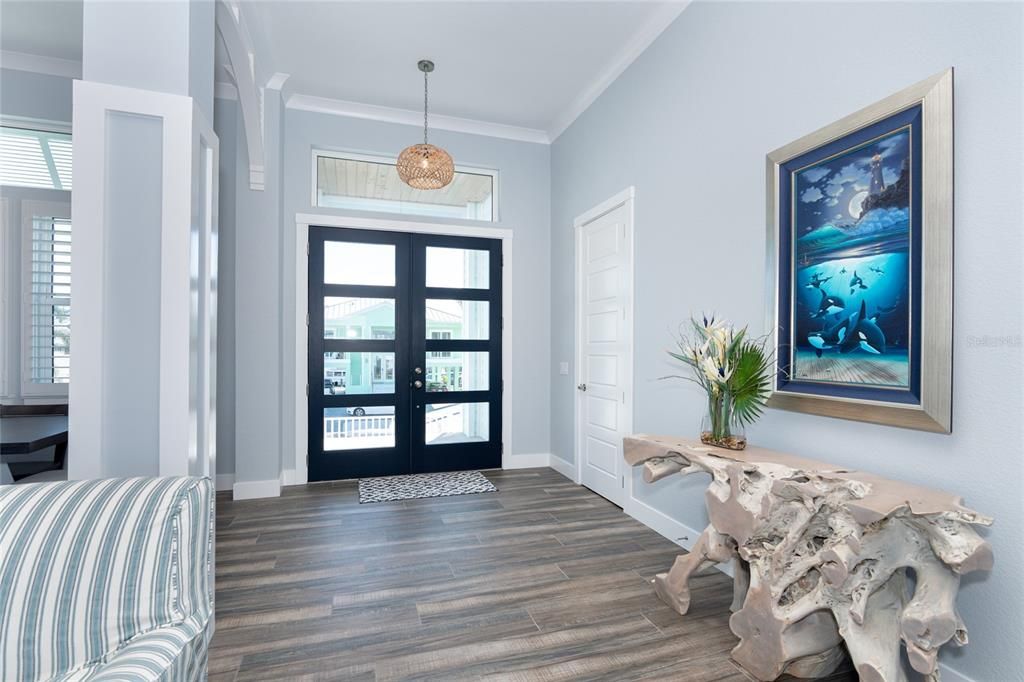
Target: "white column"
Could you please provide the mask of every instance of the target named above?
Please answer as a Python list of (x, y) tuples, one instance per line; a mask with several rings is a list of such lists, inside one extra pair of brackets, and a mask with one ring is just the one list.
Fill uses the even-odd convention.
[(72, 364), (74, 375), (70, 388), (68, 470), (71, 479), (141, 475), (212, 475), (214, 451), (213, 378), (215, 374), (217, 140), (212, 130), (213, 50), (213, 5), (205, 2), (128, 3), (86, 0), (83, 10), (83, 80), (74, 82), (73, 131), (76, 185), (72, 200), (74, 266)]

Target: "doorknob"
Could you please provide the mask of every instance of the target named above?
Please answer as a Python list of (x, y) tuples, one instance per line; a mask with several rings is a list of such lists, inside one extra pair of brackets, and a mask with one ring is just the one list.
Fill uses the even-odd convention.
[(587, 385), (584, 383), (580, 383), (577, 387), (579, 391), (586, 392), (587, 390)]
[(417, 375), (421, 375), (423, 372), (422, 368), (418, 366), (414, 368), (413, 372)]
[(424, 384), (423, 384), (422, 380), (416, 380), (412, 382), (412, 387), (418, 389), (422, 388)]

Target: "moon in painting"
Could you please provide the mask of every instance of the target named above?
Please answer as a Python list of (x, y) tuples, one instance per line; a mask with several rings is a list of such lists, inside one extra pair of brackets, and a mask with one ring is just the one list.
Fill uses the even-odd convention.
[(849, 215), (856, 219), (860, 217), (861, 212), (864, 200), (870, 195), (867, 191), (860, 191), (851, 198), (848, 208)]

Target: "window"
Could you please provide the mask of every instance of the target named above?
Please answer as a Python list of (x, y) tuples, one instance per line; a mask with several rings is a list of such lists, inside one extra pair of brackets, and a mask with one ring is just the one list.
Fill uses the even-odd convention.
[(438, 190), (413, 190), (399, 178), (393, 159), (345, 153), (313, 151), (313, 206), (325, 208), (347, 209), (486, 221), (496, 221), (497, 172), (488, 170), (457, 168), (452, 182), (445, 188)]
[(375, 354), (373, 364), (373, 381), (389, 382), (394, 381), (394, 353), (390, 354)]
[[(433, 340), (448, 340), (452, 338), (452, 334), (451, 331), (430, 331), (430, 338)], [(450, 351), (434, 351), (429, 353), (429, 357), (438, 358), (446, 358), (451, 356)]]
[(70, 134), (6, 126), (0, 126), (0, 185), (30, 187), (70, 191), (72, 187), (72, 143)]
[(45, 385), (68, 384), (70, 379), (71, 311), (70, 307), (72, 274), (71, 255), (71, 223), (66, 210), (43, 213), (38, 209), (47, 206), (25, 201), (22, 208), (29, 212), (25, 215), (27, 260), (23, 275), (25, 289), (26, 369), (24, 380), (26, 394), (44, 394), (56, 392), (46, 389)]

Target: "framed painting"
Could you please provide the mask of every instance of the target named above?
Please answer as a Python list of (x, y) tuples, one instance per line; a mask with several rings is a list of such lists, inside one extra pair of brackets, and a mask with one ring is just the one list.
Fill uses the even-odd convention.
[(769, 327), (773, 330), (776, 371), (768, 406), (822, 415), (946, 433), (951, 431), (952, 356), (953, 147), (952, 68), (768, 154), (767, 161), (767, 196)]

